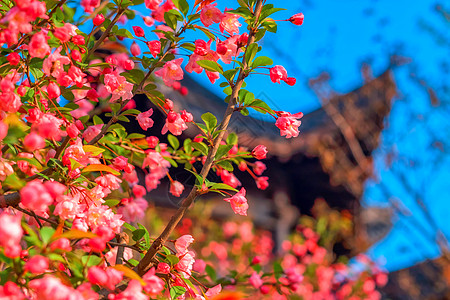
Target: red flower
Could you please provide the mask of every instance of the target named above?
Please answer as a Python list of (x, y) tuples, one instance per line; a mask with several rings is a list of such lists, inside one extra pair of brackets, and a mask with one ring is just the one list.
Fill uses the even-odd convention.
[(97, 14), (93, 20), (93, 24), (96, 26), (98, 26), (102, 24), (105, 20), (104, 16), (101, 14)]
[(302, 25), (304, 20), (304, 15), (303, 13), (299, 13), (292, 16), (292, 17), (287, 20), (294, 24), (297, 25)]
[(251, 155), (257, 159), (259, 160), (267, 158), (266, 157), (266, 155), (268, 152), (265, 146), (263, 145), (258, 145), (252, 150)]
[(144, 37), (145, 35), (144, 31), (141, 27), (137, 26), (134, 26), (132, 27), (134, 32), (137, 38), (138, 37)]
[(228, 202), (230, 202), (232, 208), (235, 213), (240, 215), (247, 216), (248, 205), (247, 200), (245, 197), (246, 192), (245, 188), (241, 188), (241, 190), (233, 196), (229, 198), (228, 198), (223, 199)]

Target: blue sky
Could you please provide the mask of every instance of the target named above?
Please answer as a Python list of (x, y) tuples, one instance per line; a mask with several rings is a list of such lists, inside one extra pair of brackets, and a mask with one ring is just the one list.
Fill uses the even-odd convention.
[[(432, 109), (427, 92), (410, 79), (411, 67), (417, 67), (417, 74), (435, 87), (449, 81), (448, 74), (442, 73), (442, 63), (450, 54), (450, 47), (437, 44), (434, 38), (418, 24), (425, 22), (437, 28), (445, 35), (446, 40), (450, 41), (450, 22), (445, 23), (435, 12), (435, 1), (381, 0), (305, 0), (301, 1), (281, 1), (286, 10), (273, 15), (275, 19), (288, 19), (293, 13), (302, 12), (306, 15), (304, 25), (299, 27), (286, 22), (279, 22), (278, 34), (269, 34), (263, 41), (263, 55), (273, 58), (274, 62), (285, 67), (289, 75), (297, 78), (297, 86), (291, 87), (283, 83), (279, 85), (271, 83), (268, 76), (256, 75), (248, 81), (248, 89), (255, 93), (265, 92), (269, 97), (269, 102), (275, 109), (307, 113), (319, 107), (319, 102), (307, 85), (308, 80), (323, 71), (331, 73), (330, 86), (339, 93), (346, 93), (362, 85), (360, 69), (362, 61), (370, 64), (375, 76), (383, 72), (389, 64), (389, 56), (395, 53), (410, 57), (414, 63), (395, 69), (394, 75), (401, 95), (394, 105), (389, 120), (390, 125), (383, 134), (383, 143), (375, 154), (376, 174), (394, 197), (400, 199), (411, 212), (412, 216), (396, 216), (394, 227), (387, 237), (369, 250), (369, 254), (380, 261), (391, 271), (410, 266), (429, 257), (435, 257), (439, 252), (434, 242), (435, 230), (427, 221), (411, 194), (404, 189), (391, 169), (406, 171), (402, 161), (388, 168), (385, 164), (385, 150), (394, 148), (396, 152), (417, 162), (408, 172), (407, 181), (419, 191), (431, 215), (441, 229), (450, 237), (450, 228), (445, 227), (450, 211), (447, 202), (450, 198), (450, 158), (445, 155), (438, 165), (431, 164), (437, 159), (439, 152), (431, 151), (429, 146), (432, 141), (428, 127), (438, 138), (450, 140), (449, 108)], [(377, 205), (388, 206), (389, 202), (377, 183), (369, 181), (362, 205)], [(221, 96), (220, 80), (212, 87), (204, 73), (196, 77), (200, 82)], [(140, 17), (124, 26), (131, 30), (132, 25), (144, 25)], [(218, 1), (221, 8), (234, 6), (236, 1)], [(425, 121), (419, 118), (416, 122), (411, 122), (410, 114), (416, 117), (421, 114), (426, 115)], [(423, 234), (418, 231), (415, 224), (419, 224), (428, 234)], [(277, 5), (279, 1), (271, 1)]]

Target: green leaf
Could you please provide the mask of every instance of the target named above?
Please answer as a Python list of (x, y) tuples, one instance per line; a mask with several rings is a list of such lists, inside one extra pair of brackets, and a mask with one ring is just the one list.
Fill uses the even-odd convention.
[(145, 226), (142, 226), (144, 225), (138, 223), (138, 227), (141, 229), (145, 230), (144, 238), (145, 244), (145, 249), (147, 250), (149, 249), (151, 244), (150, 241), (150, 236), (148, 231)]
[(114, 207), (120, 203), (121, 201), (117, 199), (107, 199), (109, 200), (105, 200), (105, 202), (103, 204), (109, 207)]
[(218, 72), (221, 74), (223, 74), (223, 69), (217, 62), (209, 60), (200, 60), (196, 62), (198, 65), (202, 67), (206, 70), (213, 72)]
[(248, 116), (249, 114), (249, 112), (247, 108), (244, 108), (240, 110), (240, 113), (244, 116)]
[(283, 272), (283, 269), (281, 265), (279, 264), (281, 263), (275, 262), (273, 266), (274, 274), (277, 279), (278, 279), (282, 276)]
[(238, 192), (238, 190), (226, 184), (222, 183), (215, 183), (209, 188), (213, 189), (222, 190), (229, 190), (233, 191)]
[(191, 145), (194, 149), (200, 151), (203, 155), (207, 155), (208, 153), (208, 148), (204, 143), (200, 142), (192, 142)]
[(141, 139), (145, 138), (145, 135), (136, 133), (132, 133), (128, 135), (127, 138), (128, 139)]
[(179, 148), (180, 144), (177, 138), (171, 134), (170, 133), (167, 137), (170, 145), (172, 146), (174, 150), (177, 150)]
[(184, 43), (179, 46), (188, 50), (193, 51), (195, 50), (195, 45), (191, 43)]
[(232, 132), (233, 133), (228, 134), (226, 141), (227, 144), (231, 144), (236, 145), (238, 142), (238, 137), (236, 133)]
[(170, 295), (171, 299), (176, 299), (186, 293), (186, 289), (184, 287), (178, 286), (172, 286), (174, 287), (170, 288)]
[(113, 174), (116, 175), (120, 175), (120, 172), (106, 165), (100, 164), (93, 164), (89, 165), (82, 170), (82, 173), (98, 171), (108, 172)]
[(104, 124), (103, 120), (98, 116), (96, 115), (93, 116), (93, 121), (94, 125)]
[(85, 152), (86, 153), (90, 153), (94, 156), (96, 156), (104, 152), (106, 150), (102, 148), (101, 148), (91, 145), (85, 145), (84, 144), (83, 149)]
[(259, 56), (253, 61), (252, 68), (255, 68), (261, 66), (268, 66), (273, 65), (273, 60), (271, 58), (264, 56)]
[(51, 238), (55, 232), (55, 229), (54, 229), (50, 227), (42, 227), (40, 230), (40, 235), (42, 240), (44, 244), (48, 244)]
[(209, 132), (211, 133), (215, 128), (217, 124), (217, 120), (215, 116), (211, 113), (208, 112), (208, 113), (203, 114), (201, 117), (207, 127), (208, 131)]
[(186, 0), (172, 0), (173, 4), (186, 16), (188, 14), (189, 10), (189, 5)]
[(95, 266), (99, 265), (102, 261), (102, 258), (98, 256), (94, 255), (86, 255), (81, 257), (82, 264), (88, 267)]
[(229, 161), (225, 160), (217, 162), (216, 161), (216, 165), (218, 165), (228, 171), (233, 171), (234, 169), (232, 165)]
[(177, 256), (170, 254), (172, 255), (168, 255), (167, 254), (166, 259), (170, 264), (172, 266), (176, 265), (179, 261), (180, 260)]
[(249, 66), (250, 64), (250, 63), (253, 59), (258, 51), (258, 44), (256, 43), (252, 43), (247, 47), (245, 55), (245, 61), (246, 61)]
[(217, 160), (218, 160), (227, 154), (234, 145), (220, 145), (216, 153), (215, 158)]
[(124, 28), (122, 28), (118, 30), (115, 33), (116, 35), (129, 38), (132, 39), (134, 39), (134, 36), (126, 29)]
[(252, 108), (257, 111), (262, 113), (265, 114), (268, 112), (269, 112), (273, 114), (276, 113), (264, 102), (262, 100), (256, 99), (256, 100), (249, 104), (247, 106)]
[(120, 75), (125, 77), (127, 80), (128, 81), (132, 83), (139, 84), (145, 78), (145, 74), (142, 70), (138, 69), (134, 69), (124, 72), (123, 71)]
[(206, 265), (205, 270), (207, 274), (211, 279), (213, 281), (215, 281), (217, 277), (215, 269), (211, 266), (210, 265)]

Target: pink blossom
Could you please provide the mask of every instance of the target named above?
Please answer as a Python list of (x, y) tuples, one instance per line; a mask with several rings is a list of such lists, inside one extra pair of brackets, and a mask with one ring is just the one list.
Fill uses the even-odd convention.
[(93, 24), (96, 26), (102, 25), (105, 20), (105, 16), (104, 18), (103, 14), (98, 14), (94, 17), (93, 22)]
[(172, 86), (175, 81), (184, 79), (183, 78), (183, 71), (181, 67), (181, 64), (183, 60), (183, 58), (180, 58), (173, 60), (166, 63), (165, 64), (161, 69), (155, 72), (155, 76), (156, 75), (162, 78), (164, 82), (168, 87)]
[(141, 52), (139, 45), (136, 43), (134, 41), (130, 47), (130, 51), (133, 56), (138, 56), (142, 53)]
[(70, 240), (66, 238), (60, 238), (54, 242), (50, 245), (50, 249), (53, 251), (57, 250), (70, 251), (68, 252), (72, 251), (72, 248), (70, 244)]
[(33, 132), (29, 134), (24, 138), (24, 145), (28, 150), (32, 152), (32, 151), (44, 148), (45, 146), (45, 139), (39, 135)]
[(10, 215), (5, 211), (2, 213), (0, 213), (0, 236), (2, 237), (0, 240), (0, 246), (4, 247), (4, 252), (6, 256), (11, 257), (19, 257), (21, 249), (20, 243), (23, 233), (21, 226), (21, 215)]
[(302, 113), (292, 114), (291, 114), (287, 112), (276, 112), (279, 116), (275, 124), (280, 130), (280, 131), (281, 136), (286, 136), (286, 138), (297, 137), (299, 133), (298, 127), (301, 125), (301, 121), (299, 120), (303, 115)]
[(143, 16), (144, 23), (148, 26), (150, 27), (154, 25), (155, 21), (152, 17), (146, 16), (144, 18)]
[(24, 269), (34, 274), (41, 274), (45, 272), (49, 267), (49, 259), (46, 257), (39, 255), (35, 255), (26, 262), (24, 266)]
[(182, 110), (181, 113), (181, 118), (186, 122), (193, 122), (193, 115), (185, 110)]
[(181, 135), (184, 130), (188, 128), (180, 114), (173, 111), (170, 111), (168, 114), (165, 125), (162, 129), (162, 134), (166, 134), (168, 130), (169, 131), (174, 135), (176, 136)]
[(157, 276), (155, 274), (155, 269), (153, 266), (147, 273), (142, 276), (142, 279), (147, 283), (144, 287), (145, 292), (151, 297), (155, 297), (157, 296), (164, 290), (165, 282)]
[(240, 54), (241, 50), (241, 49), (237, 47), (237, 43), (236, 43), (239, 37), (239, 35), (233, 35), (224, 41), (220, 42), (221, 41), (217, 40), (217, 46), (216, 44), (217, 53), (222, 61), (227, 64), (231, 63), (232, 60), (234, 56), (238, 56)]
[(222, 16), (219, 26), (221, 32), (227, 31), (231, 35), (235, 34), (239, 34), (239, 28), (241, 25), (238, 20), (240, 16), (235, 14), (229, 13), (225, 12)]
[(8, 281), (2, 286), (0, 286), (0, 299), (9, 300), (21, 300), (25, 299), (25, 295), (24, 295), (19, 287), (14, 282)]
[[(174, 32), (174, 30), (168, 26), (164, 25), (158, 25), (157, 27), (156, 25), (156, 30), (159, 30), (167, 32)], [(160, 32), (157, 32), (155, 33), (159, 39), (164, 39), (165, 37), (164, 33)]]
[(126, 78), (115, 73), (105, 74), (104, 82), (106, 88), (112, 95), (110, 102), (113, 102), (120, 98), (124, 101), (132, 98), (133, 94), (132, 95), (133, 84), (126, 81)]
[(187, 248), (190, 247), (188, 246), (194, 242), (194, 238), (190, 235), (184, 235), (180, 237), (175, 241), (175, 249), (176, 249), (178, 254), (183, 254), (187, 252)]
[(47, 190), (42, 183), (38, 180), (34, 180), (27, 183), (25, 187), (20, 190), (21, 204), (26, 208), (36, 212), (47, 212), (48, 208), (53, 202), (53, 197), (49, 194)]
[(255, 288), (258, 289), (263, 285), (263, 282), (261, 278), (258, 274), (257, 272), (253, 272), (249, 279), (250, 284)]
[(108, 299), (113, 300), (148, 300), (148, 296), (142, 293), (142, 287), (141, 283), (137, 280), (131, 280), (128, 284), (126, 290), (116, 295), (112, 294), (109, 295)]
[(207, 27), (208, 27), (214, 23), (220, 23), (222, 19), (222, 13), (219, 9), (215, 7), (218, 3), (212, 3), (214, 4), (209, 4), (204, 6), (201, 11), (200, 15), (200, 19), (203, 24)]
[(172, 181), (170, 187), (170, 193), (175, 196), (178, 197), (180, 197), (184, 189), (184, 185), (177, 181)]
[(107, 288), (114, 291), (116, 285), (123, 279), (123, 273), (113, 268), (106, 268), (105, 270), (97, 266), (93, 266), (89, 269), (87, 278), (89, 282), (95, 285), (99, 285)]
[(160, 262), (159, 264), (158, 262), (157, 271), (158, 273), (169, 274), (171, 268), (169, 264)]
[(255, 181), (256, 181), (256, 186), (257, 184), (258, 189), (265, 190), (269, 185), (268, 181), (268, 177), (264, 176), (260, 177), (257, 177)]
[(228, 202), (230, 202), (232, 208), (235, 213), (240, 215), (247, 216), (248, 205), (247, 200), (245, 197), (246, 192), (245, 188), (241, 188), (241, 190), (233, 196), (229, 198), (228, 198), (223, 199)]
[(133, 26), (133, 30), (136, 37), (144, 37), (145, 35), (144, 30), (139, 26)]
[(298, 13), (294, 15), (287, 20), (294, 24), (299, 26), (303, 24), (304, 18), (304, 14), (302, 13)]
[(7, 56), (7, 58), (8, 62), (12, 65), (14, 66), (18, 64), (19, 64), (19, 63), (21, 59), (21, 58), (18, 53), (14, 52), (13, 52), (11, 53)]
[(177, 255), (180, 259), (178, 263), (175, 265), (175, 269), (179, 270), (184, 278), (188, 278), (191, 274), (192, 268), (195, 261), (195, 254), (193, 251), (189, 251), (181, 255)]
[(50, 82), (47, 87), (47, 91), (49, 98), (53, 99), (58, 98), (61, 94), (61, 92), (59, 86), (53, 82)]
[(241, 183), (236, 177), (233, 173), (228, 172), (227, 170), (223, 170), (220, 174), (221, 179), (223, 182), (224, 183), (229, 185), (234, 188), (236, 188), (241, 185)]
[(163, 0), (145, 0), (145, 5), (148, 9), (153, 10), (157, 9), (160, 4), (161, 4)]
[(78, 195), (74, 197), (68, 196), (62, 196), (57, 199), (57, 204), (55, 207), (54, 214), (60, 216), (62, 220), (73, 219), (84, 210), (84, 205), (80, 204), (79, 201), (79, 197)]
[(147, 209), (148, 205), (148, 203), (145, 199), (141, 198), (136, 198), (131, 201), (127, 202), (124, 206), (119, 207), (118, 212), (118, 213), (122, 215), (124, 220), (127, 222), (135, 222), (144, 218), (146, 209)]
[(154, 125), (154, 121), (149, 117), (153, 114), (153, 109), (149, 109), (148, 111), (140, 113), (136, 116), (136, 118), (139, 123), (139, 124), (143, 130), (146, 130)]
[(251, 155), (257, 159), (259, 160), (267, 158), (266, 157), (267, 152), (268, 154), (267, 148), (263, 145), (258, 145), (252, 150)]
[(81, 0), (81, 6), (83, 6), (86, 13), (92, 13), (96, 7), (97, 8), (100, 4), (100, 0)]
[(82, 73), (81, 69), (73, 65), (69, 68), (68, 75), (75, 83), (79, 88), (83, 87), (84, 81), (84, 77), (88, 76), (83, 72)]
[(266, 165), (263, 163), (259, 161), (256, 161), (253, 167), (253, 170), (256, 175), (262, 175), (262, 174), (266, 169)]
[(60, 279), (50, 275), (47, 275), (42, 278), (33, 280), (29, 282), (29, 286), (35, 293), (35, 299), (45, 299), (64, 300), (68, 300), (83, 299), (82, 295), (74, 289), (63, 284)]
[(269, 76), (270, 74), (270, 79), (275, 83), (280, 83), (280, 80), (287, 80), (287, 73), (286, 69), (282, 66), (280, 65), (276, 65), (270, 69)]
[(149, 41), (146, 43), (149, 49), (151, 54), (155, 57), (157, 57), (161, 50), (161, 42), (158, 40), (152, 40), (154, 41)]
[(28, 46), (30, 56), (33, 57), (43, 58), (47, 55), (50, 54), (50, 48), (48, 44), (47, 43), (47, 34), (41, 31), (33, 35), (29, 43), (29, 48)]
[(87, 142), (89, 142), (91, 141), (100, 133), (103, 126), (103, 124), (96, 124), (98, 125), (93, 125), (88, 127), (84, 132), (82, 136)]
[(59, 139), (61, 134), (60, 126), (64, 123), (64, 121), (54, 116), (53, 114), (48, 113), (40, 116), (39, 120), (34, 124), (33, 124), (32, 128), (37, 130), (40, 136), (41, 136), (48, 139)]

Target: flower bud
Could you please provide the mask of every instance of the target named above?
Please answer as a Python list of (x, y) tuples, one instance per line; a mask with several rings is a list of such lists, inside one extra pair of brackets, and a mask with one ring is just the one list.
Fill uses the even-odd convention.
[(98, 26), (102, 24), (105, 20), (104, 16), (102, 14), (98, 14), (94, 17), (93, 22), (93, 24), (96, 26)]
[(303, 13), (299, 13), (292, 16), (292, 17), (287, 20), (294, 24), (299, 26), (303, 24), (304, 19), (304, 15)]

